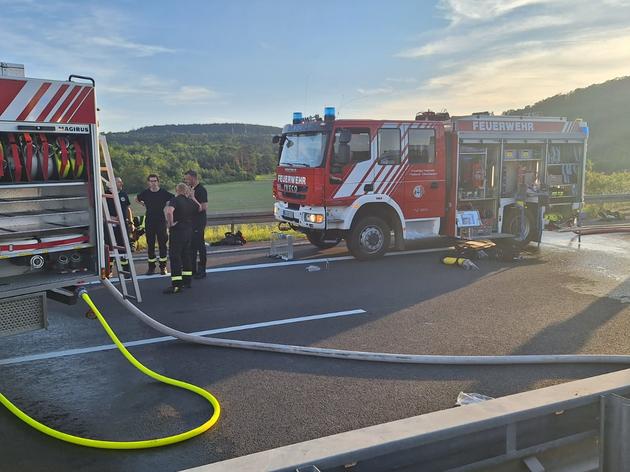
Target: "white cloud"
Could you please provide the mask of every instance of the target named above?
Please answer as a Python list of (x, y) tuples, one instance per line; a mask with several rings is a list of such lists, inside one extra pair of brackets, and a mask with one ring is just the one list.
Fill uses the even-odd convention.
[(137, 43), (118, 36), (102, 37), (104, 36), (97, 36), (89, 39), (89, 41), (95, 45), (117, 49), (121, 49), (129, 51), (135, 56), (140, 57), (147, 57), (162, 53), (172, 53), (176, 50), (160, 46)]
[(465, 30), (465, 32), (460, 31), (419, 47), (406, 49), (396, 54), (397, 57), (411, 59), (437, 55), (460, 54), (467, 50), (478, 51), (493, 45), (505, 46), (506, 38), (527, 33), (532, 33), (538, 31), (543, 31), (571, 24), (571, 18), (547, 15), (538, 15), (530, 17), (520, 17), (516, 19), (502, 22), (492, 26), (487, 25), (482, 28)]
[(140, 77), (134, 82), (138, 85), (128, 85), (121, 82), (114, 85), (105, 85), (99, 88), (99, 93), (103, 94), (122, 95), (128, 95), (138, 97), (151, 97), (167, 105), (173, 106), (178, 105), (198, 105), (205, 104), (223, 97), (217, 92), (207, 87), (196, 85), (178, 85), (176, 81), (168, 79), (160, 79), (154, 76), (149, 75)]
[(200, 86), (181, 86), (178, 90), (165, 96), (164, 101), (168, 104), (174, 105), (185, 104), (203, 104), (219, 97), (219, 94), (213, 90)]
[(358, 88), (357, 91), (360, 95), (367, 96), (382, 95), (387, 94), (391, 94), (394, 90), (390, 87), (381, 87), (377, 88), (366, 89), (362, 88)]
[(417, 82), (416, 78), (409, 77), (395, 78), (388, 77), (388, 78), (384, 79), (388, 82), (400, 84), (412, 84)]
[(575, 89), (630, 74), (630, 29), (576, 35), (571, 41), (558, 41), (552, 44), (541, 40), (513, 44), (515, 53), (496, 57), (480, 62), (463, 62), (453, 71), (432, 77), (419, 88), (416, 93), (403, 98), (382, 103), (377, 112), (387, 118), (408, 116), (419, 109), (437, 109), (448, 108), (451, 113), (466, 114), (480, 109), (501, 112), (511, 108), (519, 108), (556, 94), (568, 92)]
[(452, 113), (465, 114), (478, 110), (491, 110), (499, 112), (528, 105), (550, 96), (630, 74), (630, 0), (604, 0), (600, 2), (585, 0), (441, 0), (439, 7), (450, 22), (446, 27), (423, 33), (424, 42), (401, 51), (395, 56), (425, 72), (417, 75), (425, 78), (413, 93), (393, 96), (368, 112), (390, 118), (409, 116), (420, 109), (441, 109), (447, 107)]
[(450, 20), (452, 25), (467, 21), (479, 21), (477, 20), (489, 21), (523, 7), (548, 2), (550, 0), (441, 0), (437, 7), (444, 11), (446, 18)]
[[(27, 76), (64, 80), (70, 73), (92, 76), (96, 80), (99, 104), (102, 109), (101, 123), (109, 129), (128, 129), (134, 125), (161, 119), (150, 112), (157, 108), (171, 110), (180, 105), (194, 106), (207, 103), (220, 97), (219, 93), (202, 84), (182, 83), (178, 80), (148, 75), (141, 69), (137, 58), (154, 57), (158, 55), (175, 53), (174, 49), (164, 45), (135, 39), (130, 32), (137, 31), (142, 25), (137, 18), (131, 20), (127, 14), (114, 8), (90, 6), (76, 10), (75, 5), (60, 1), (38, 4), (40, 15), (31, 17), (27, 22), (19, 21), (29, 1), (9, 2), (4, 6), (2, 0), (4, 28), (0, 28), (0, 44), (11, 44), (10, 53), (0, 57), (4, 61), (25, 63)], [(67, 33), (72, 32), (70, 42)]]

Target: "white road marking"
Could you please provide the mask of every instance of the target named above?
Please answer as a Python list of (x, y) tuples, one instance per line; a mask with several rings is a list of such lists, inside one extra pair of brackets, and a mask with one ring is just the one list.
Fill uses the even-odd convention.
[[(269, 268), (300, 265), (308, 265), (320, 263), (329, 263), (356, 259), (352, 256), (340, 256), (336, 257), (278, 262), (254, 264), (233, 266), (229, 267), (213, 268), (206, 269), (206, 273), (217, 273)], [(416, 254), (442, 252), (453, 248), (449, 247), (442, 247), (440, 248), (424, 249), (404, 251), (393, 252), (385, 254), (386, 257), (392, 257)], [(166, 275), (141, 275), (137, 277), (138, 280), (157, 279), (169, 277), (170, 279), (170, 274)], [(91, 280), (82, 285), (94, 285), (101, 282), (98, 280)], [(112, 278), (111, 282), (118, 282), (118, 278)]]
[[(358, 315), (367, 313), (362, 309), (354, 309), (345, 311), (335, 312), (284, 319), (235, 326), (195, 332), (190, 334), (202, 336), (219, 334), (282, 325), (332, 318)], [(17, 357), (12, 358), (0, 359), (0, 365), (7, 365), (69, 356), (117, 349), (116, 345), (111, 344), (97, 346), (65, 350)], [(177, 339), (171, 336), (166, 336), (122, 343), (127, 347), (146, 345), (172, 341)]]

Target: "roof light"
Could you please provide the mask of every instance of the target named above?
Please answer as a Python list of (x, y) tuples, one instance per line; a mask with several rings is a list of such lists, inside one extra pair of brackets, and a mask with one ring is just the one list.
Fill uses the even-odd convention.
[(298, 124), (302, 122), (303, 117), (302, 112), (294, 112), (293, 115), (293, 124)]
[(335, 118), (335, 108), (333, 107), (325, 107), (324, 110), (324, 120), (327, 121), (333, 121)]

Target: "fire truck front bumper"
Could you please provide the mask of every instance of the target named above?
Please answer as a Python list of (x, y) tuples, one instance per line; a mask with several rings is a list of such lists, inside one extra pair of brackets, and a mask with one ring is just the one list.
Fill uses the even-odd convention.
[(288, 203), (279, 201), (274, 204), (274, 211), (275, 219), (282, 222), (286, 222), (293, 225), (307, 229), (326, 230), (326, 211), (325, 207), (304, 206), (300, 205), (297, 209), (293, 204), (290, 208)]

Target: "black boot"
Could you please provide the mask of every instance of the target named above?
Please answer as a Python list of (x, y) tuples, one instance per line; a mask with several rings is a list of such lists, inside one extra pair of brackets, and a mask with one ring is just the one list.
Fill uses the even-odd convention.
[(173, 285), (163, 290), (162, 294), (181, 294), (183, 291), (181, 286), (177, 285)]
[(160, 262), (159, 266), (160, 268), (160, 274), (162, 275), (166, 275), (167, 273), (166, 266), (166, 262)]
[(195, 279), (205, 279), (206, 277), (206, 272), (205, 267), (198, 267), (196, 272), (194, 276)]
[(148, 265), (148, 269), (146, 273), (146, 275), (154, 275), (155, 273), (156, 266), (155, 262), (149, 262)]

